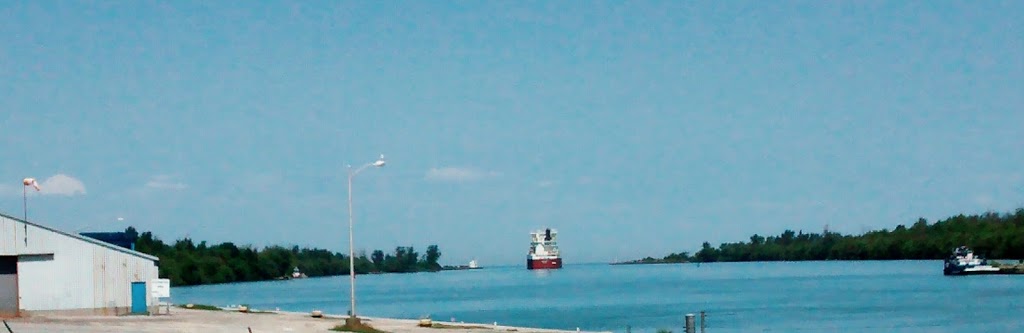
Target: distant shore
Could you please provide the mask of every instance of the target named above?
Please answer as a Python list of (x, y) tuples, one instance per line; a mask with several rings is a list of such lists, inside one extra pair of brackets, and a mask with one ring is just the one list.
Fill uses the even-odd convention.
[(635, 263), (684, 262), (760, 262), (785, 261), (848, 260), (942, 260), (950, 255), (950, 250), (962, 246), (973, 248), (977, 254), (987, 258), (1024, 258), (1024, 244), (1012, 240), (1024, 238), (1024, 206), (1011, 212), (1001, 213), (991, 212), (969, 215), (960, 214), (930, 223), (922, 217), (908, 225), (897, 225), (890, 230), (885, 228), (854, 234), (844, 234), (824, 228), (820, 233), (786, 229), (778, 235), (763, 236), (758, 234), (751, 235), (748, 241), (724, 242), (715, 247), (705, 240), (696, 252), (671, 253), (662, 258), (648, 257), (631, 262)]
[(628, 261), (618, 262), (612, 262), (608, 264), (613, 265), (634, 265), (657, 264), (678, 264), (693, 263), (690, 261), (678, 261), (661, 259), (647, 258), (642, 259)]
[(443, 271), (456, 270), (475, 270), (484, 268), (482, 267), (471, 267), (467, 265), (461, 265), (457, 266), (443, 266), (441, 270)]

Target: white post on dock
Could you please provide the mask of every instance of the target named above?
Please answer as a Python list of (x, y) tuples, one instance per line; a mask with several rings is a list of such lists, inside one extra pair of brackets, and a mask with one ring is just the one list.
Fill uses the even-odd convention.
[(685, 319), (685, 333), (696, 333), (695, 330), (695, 315), (691, 313), (690, 314), (686, 314)]
[(705, 311), (702, 310), (700, 313), (700, 331), (701, 333), (705, 333), (706, 325), (705, 323), (706, 315)]

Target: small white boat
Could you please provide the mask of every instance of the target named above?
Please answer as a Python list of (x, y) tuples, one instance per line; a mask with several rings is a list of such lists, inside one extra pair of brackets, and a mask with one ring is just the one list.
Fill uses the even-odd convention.
[(292, 279), (308, 278), (306, 274), (301, 272), (298, 267), (295, 267), (291, 276)]

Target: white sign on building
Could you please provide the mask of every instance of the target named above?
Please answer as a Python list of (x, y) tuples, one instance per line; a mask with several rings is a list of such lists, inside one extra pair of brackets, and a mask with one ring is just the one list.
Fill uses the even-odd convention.
[(160, 298), (170, 298), (170, 279), (153, 279), (151, 282), (151, 292), (153, 297)]

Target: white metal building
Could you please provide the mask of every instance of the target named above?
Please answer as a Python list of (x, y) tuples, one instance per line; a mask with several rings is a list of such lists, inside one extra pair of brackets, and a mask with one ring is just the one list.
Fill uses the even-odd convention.
[(83, 236), (63, 232), (6, 215), (0, 214), (0, 318), (43, 312), (54, 312), (115, 315), (146, 312), (158, 302), (151, 295), (151, 281), (158, 278), (157, 257)]

